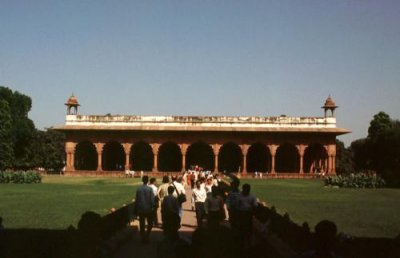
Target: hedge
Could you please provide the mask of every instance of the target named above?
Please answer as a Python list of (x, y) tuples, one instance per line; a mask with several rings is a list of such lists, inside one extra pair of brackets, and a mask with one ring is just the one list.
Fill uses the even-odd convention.
[(0, 171), (0, 183), (7, 183), (24, 184), (41, 183), (42, 178), (40, 174), (38, 172), (34, 171)]
[(348, 188), (377, 188), (384, 187), (386, 184), (385, 180), (383, 179), (379, 176), (375, 174), (369, 173), (358, 173), (356, 174), (345, 175), (333, 176), (329, 176), (325, 178), (325, 185), (328, 186), (334, 186)]

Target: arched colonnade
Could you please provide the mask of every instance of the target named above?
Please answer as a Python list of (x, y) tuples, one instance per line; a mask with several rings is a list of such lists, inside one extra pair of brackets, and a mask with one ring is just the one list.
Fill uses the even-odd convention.
[(336, 145), (308, 144), (293, 144), (289, 143), (277, 144), (269, 144), (258, 142), (250, 144), (238, 144), (234, 142), (211, 144), (202, 141), (190, 143), (177, 143), (170, 141), (160, 143), (150, 143), (143, 141), (132, 143), (114, 141), (104, 142), (92, 142), (85, 140), (78, 142), (66, 142), (66, 171), (72, 171), (81, 170), (112, 171), (124, 170), (128, 169), (138, 171), (151, 171), (155, 172), (178, 171), (186, 170), (192, 165), (198, 165), (207, 170), (218, 172), (240, 172), (245, 174), (249, 172), (290, 173), (309, 173), (324, 172), (330, 174), (335, 174)]

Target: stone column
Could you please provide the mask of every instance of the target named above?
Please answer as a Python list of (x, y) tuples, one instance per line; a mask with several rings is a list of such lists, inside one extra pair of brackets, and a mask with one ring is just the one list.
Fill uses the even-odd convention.
[(105, 144), (103, 143), (95, 143), (96, 149), (98, 156), (98, 162), (97, 171), (101, 172), (103, 171), (102, 166), (102, 156), (103, 148)]
[(336, 173), (336, 166), (335, 162), (336, 156), (336, 145), (334, 144), (330, 144), (332, 145), (329, 145), (327, 149), (328, 149), (328, 174), (333, 175), (337, 174)]
[(158, 153), (160, 144), (156, 143), (152, 143), (154, 144), (151, 144), (152, 149), (154, 158), (153, 168), (153, 172), (158, 172)]
[(130, 160), (130, 156), (132, 144), (130, 143), (124, 143), (123, 145), (125, 153), (126, 160), (125, 161), (125, 170), (130, 170), (131, 168)]
[(271, 156), (271, 174), (276, 174), (275, 167), (275, 159), (276, 151), (278, 147), (277, 145), (273, 144), (269, 145), (266, 146), (269, 148)]
[(72, 142), (67, 142), (65, 143), (66, 159), (66, 171), (75, 171), (74, 161), (75, 157), (75, 151), (76, 143)]
[(186, 144), (179, 144), (181, 150), (182, 156), (182, 171), (185, 171), (186, 169), (186, 156), (188, 145)]
[(214, 172), (218, 172), (218, 161), (219, 151), (221, 147), (221, 144), (214, 144), (210, 147), (212, 147), (214, 154), (214, 163), (215, 169), (214, 167)]
[(298, 145), (296, 145), (297, 148), (299, 153), (300, 159), (300, 166), (299, 173), (302, 174), (304, 173), (303, 162), (304, 158), (304, 154), (306, 146), (302, 144)]
[(243, 174), (247, 174), (247, 155), (249, 147), (249, 145), (247, 144), (243, 144), (242, 146), (241, 144), (241, 148), (243, 157), (243, 168), (242, 172)]

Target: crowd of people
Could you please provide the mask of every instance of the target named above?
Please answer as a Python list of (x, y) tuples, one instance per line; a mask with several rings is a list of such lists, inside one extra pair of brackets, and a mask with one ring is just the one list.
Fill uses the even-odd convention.
[[(219, 178), (218, 174), (204, 173), (200, 171), (189, 171), (177, 176), (163, 176), (161, 184), (157, 187), (155, 178), (149, 178), (146, 174), (142, 178), (143, 185), (137, 188), (135, 202), (135, 213), (139, 219), (141, 242), (147, 243), (153, 226), (162, 227), (167, 242), (166, 246), (180, 242), (179, 231), (182, 224), (182, 205), (186, 200), (186, 190), (192, 188), (190, 199), (192, 210), (196, 213), (197, 228), (193, 234), (192, 249), (199, 253), (196, 257), (248, 257), (243, 253), (250, 249), (252, 244), (253, 217), (258, 205), (256, 197), (251, 194), (251, 186), (246, 183), (240, 187), (240, 180), (232, 174), (228, 180)], [(324, 248), (320, 250), (316, 249), (302, 254), (298, 257), (337, 257), (335, 256), (317, 256), (328, 250), (332, 255), (332, 248)], [(331, 243), (330, 238), (334, 239), (336, 232), (328, 222), (329, 226), (329, 241), (321, 237), (323, 243)], [(210, 252), (202, 254), (204, 245), (210, 247), (206, 250), (211, 250), (222, 255), (210, 256)], [(221, 226), (221, 222), (226, 219), (225, 209), (228, 211), (229, 227)], [(158, 218), (158, 210), (161, 206), (161, 224)], [(316, 227), (316, 232), (323, 231)], [(217, 244), (222, 242), (226, 244)]]
[[(251, 233), (253, 213), (257, 206), (257, 201), (255, 197), (250, 194), (250, 185), (245, 183), (242, 187), (242, 191), (239, 190), (239, 180), (232, 176), (228, 182), (220, 178), (218, 174), (213, 174), (198, 170), (185, 172), (178, 176), (163, 176), (161, 184), (157, 187), (155, 178), (150, 178), (145, 175), (141, 178), (143, 183), (136, 191), (135, 204), (135, 213), (139, 219), (139, 223), (141, 239), (143, 243), (149, 242), (149, 235), (153, 227), (161, 226), (166, 237), (170, 239), (179, 239), (178, 231), (182, 223), (182, 205), (186, 200), (186, 193), (185, 188), (192, 188), (192, 194), (188, 199), (191, 203), (192, 210), (196, 215), (197, 226), (213, 229), (217, 228), (222, 221), (226, 219), (226, 208), (227, 210), (231, 229), (239, 235), (243, 244), (248, 246)], [(161, 208), (161, 224), (158, 218), (158, 209)]]

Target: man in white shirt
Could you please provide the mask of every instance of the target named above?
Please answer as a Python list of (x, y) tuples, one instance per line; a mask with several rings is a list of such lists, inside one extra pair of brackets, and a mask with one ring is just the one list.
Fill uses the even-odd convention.
[(196, 216), (198, 227), (201, 227), (203, 218), (205, 218), (205, 210), (204, 205), (207, 195), (205, 189), (201, 187), (201, 182), (199, 181), (196, 182), (196, 186), (193, 190), (192, 195), (192, 200), (195, 205)]
[[(182, 193), (182, 194), (186, 194), (185, 190), (182, 184), (178, 181), (182, 179), (181, 178), (177, 179), (177, 176), (172, 176), (172, 186), (174, 186), (175, 190), (173, 194), (174, 197), (178, 198), (178, 195)], [(179, 211), (179, 215), (182, 220), (182, 204), (180, 204)]]

